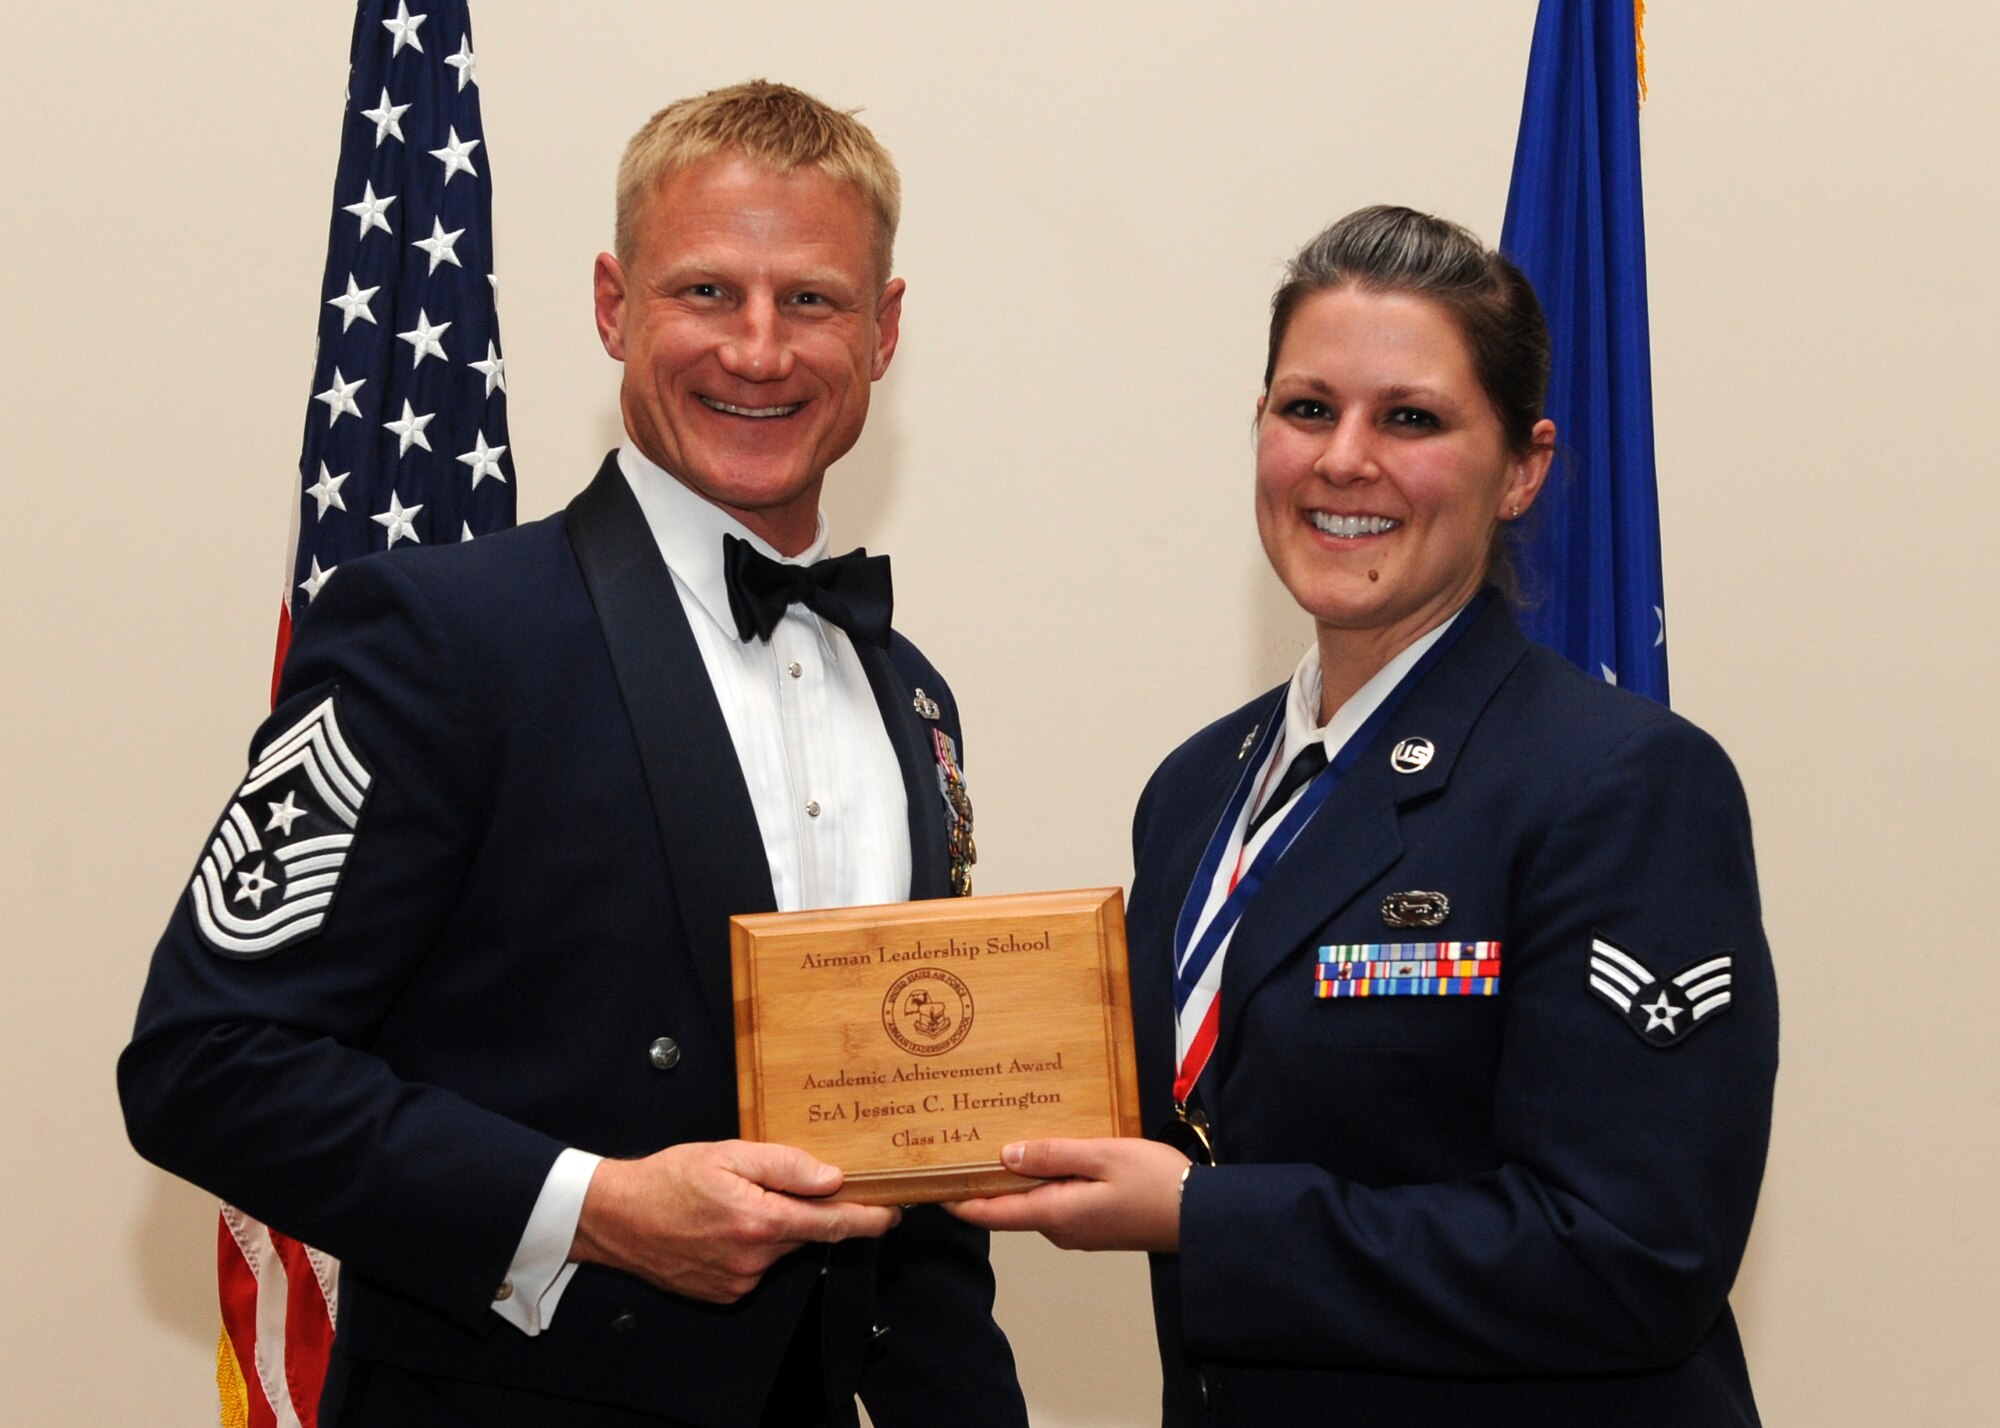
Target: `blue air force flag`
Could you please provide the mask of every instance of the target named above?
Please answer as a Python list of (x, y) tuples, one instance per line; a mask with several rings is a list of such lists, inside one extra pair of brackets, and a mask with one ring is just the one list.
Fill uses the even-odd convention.
[(1594, 675), (1665, 703), (1668, 697), (1664, 604), (1654, 458), (1638, 115), (1639, 87), (1633, 0), (1540, 0), (1501, 247), (1527, 273), (1545, 309), (1554, 345), (1548, 412), (1558, 427), (1558, 460), (1531, 522), (1526, 563), (1534, 601), (1523, 618), (1530, 634)]

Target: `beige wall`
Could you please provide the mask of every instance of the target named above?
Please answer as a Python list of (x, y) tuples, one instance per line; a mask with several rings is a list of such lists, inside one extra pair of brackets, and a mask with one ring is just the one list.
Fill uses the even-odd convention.
[[(661, 0), (478, 0), (476, 12), (523, 515), (561, 505), (616, 434), (613, 376), (587, 317), (589, 262), (606, 235), (618, 142), (658, 101), (754, 73), (787, 78), (866, 112), (905, 168), (906, 339), (863, 443), (829, 487), (837, 536), (895, 551), (906, 627), (951, 674), (967, 709), (985, 891), (1125, 881), (1129, 809), (1150, 767), (1185, 733), (1280, 676), (1307, 635), (1259, 556), (1248, 507), (1249, 433), (1264, 303), (1282, 257), (1328, 217), (1381, 198), (1433, 207), (1498, 232), (1534, 0), (1068, 5), (788, 4), (754, 26)], [(1724, 739), (1751, 791), (1786, 1012), (1777, 1129), (1762, 1213), (1736, 1298), (1769, 1423), (1973, 1423), (1991, 1411), (1974, 1359), (1995, 1318), (1999, 962), (1987, 945), (2000, 763), (1992, 726), (1995, 352), (1996, 20), (1990, 6), (1654, 0), (1645, 131), (1661, 487), (1677, 706)], [(211, 1204), (143, 1164), (124, 1145), (111, 1082), (151, 944), (241, 763), (263, 694), (311, 344), (350, 17), (344, 5), (14, 6), (0, 182), (0, 473), (13, 539), (0, 571), (5, 1008), (0, 1420), (40, 1424), (212, 1422)], [(1011, 1242), (999, 1251), (1004, 1306), (1040, 1423), (1141, 1425), (1155, 1388), (1137, 1263)]]

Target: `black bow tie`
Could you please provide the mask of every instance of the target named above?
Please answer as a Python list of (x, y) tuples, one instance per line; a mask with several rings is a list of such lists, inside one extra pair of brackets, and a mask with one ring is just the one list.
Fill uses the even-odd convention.
[(853, 638), (886, 648), (889, 642), (893, 599), (889, 556), (870, 556), (862, 549), (802, 566), (769, 559), (747, 541), (726, 533), (723, 537), (725, 579), (731, 612), (742, 640), (768, 639), (792, 603), (801, 604), (845, 630)]

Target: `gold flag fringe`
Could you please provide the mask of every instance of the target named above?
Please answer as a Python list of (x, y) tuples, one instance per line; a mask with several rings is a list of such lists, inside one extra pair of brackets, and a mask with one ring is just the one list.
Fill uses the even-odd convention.
[(227, 1330), (224, 1326), (219, 1333), (216, 1373), (220, 1412), (220, 1428), (248, 1428), (250, 1418), (247, 1385)]
[(1644, 104), (1648, 94), (1644, 29), (1646, 10), (1645, 0), (1635, 0), (1635, 15), (1634, 20), (1638, 83), (1640, 103)]

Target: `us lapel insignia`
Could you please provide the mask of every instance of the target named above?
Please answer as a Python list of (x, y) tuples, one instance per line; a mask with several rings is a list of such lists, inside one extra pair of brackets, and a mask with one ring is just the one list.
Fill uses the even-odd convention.
[(940, 716), (940, 708), (936, 701), (925, 693), (920, 687), (914, 690), (913, 709), (922, 718), (929, 721), (937, 721)]
[(973, 835), (973, 811), (962, 773), (958, 766), (954, 741), (941, 729), (933, 729), (932, 738), (937, 760), (939, 784), (947, 814), (947, 845), (950, 863), (950, 881), (954, 896), (970, 896), (972, 889), (970, 868), (978, 860)]
[(1390, 893), (1382, 900), (1381, 911), (1385, 924), (1393, 928), (1437, 927), (1450, 915), (1449, 897), (1440, 892), (1417, 890)]
[(1597, 935), (1592, 941), (1588, 983), (1590, 991), (1620, 1013), (1625, 1024), (1647, 1045), (1662, 1049), (1680, 1044), (1705, 1020), (1728, 1009), (1731, 1001), (1733, 954), (1723, 953), (1701, 960), (1664, 979), (1624, 949)]
[(1390, 755), (1391, 766), (1396, 772), (1405, 774), (1416, 773), (1428, 766), (1436, 752), (1435, 746), (1429, 738), (1418, 736), (1403, 739), (1395, 746)]
[(1453, 942), (1327, 945), (1318, 949), (1314, 991), (1317, 998), (1416, 996), (1497, 996), (1500, 990), (1502, 944), (1496, 941)]
[(1246, 758), (1253, 747), (1261, 729), (1260, 724), (1251, 728), (1244, 738), (1239, 748), (1236, 758), (1239, 762)]
[(189, 888), (191, 911), (203, 939), (218, 953), (238, 959), (260, 958), (303, 939), (323, 925), (358, 829), (373, 777), (344, 737), (338, 722), (335, 696), (331, 694), (261, 748), (215, 831)]

